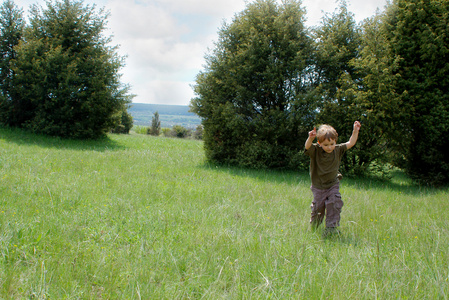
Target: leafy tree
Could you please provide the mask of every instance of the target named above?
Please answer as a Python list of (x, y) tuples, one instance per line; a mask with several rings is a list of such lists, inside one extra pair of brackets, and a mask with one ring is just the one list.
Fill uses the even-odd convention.
[(357, 25), (353, 13), (349, 12), (345, 1), (340, 1), (340, 6), (334, 13), (325, 15), (321, 21), (321, 25), (314, 30), (314, 37), (317, 42), (314, 57), (315, 70), (317, 73), (317, 82), (320, 86), (321, 94), (325, 102), (335, 102), (338, 90), (341, 86), (340, 77), (344, 74), (348, 74), (352, 77), (355, 77), (355, 68), (349, 62), (358, 56), (361, 35), (360, 34), (360, 29)]
[(399, 132), (396, 127), (403, 127), (401, 121), (410, 109), (403, 101), (403, 97), (395, 91), (399, 77), (396, 73), (400, 58), (393, 55), (389, 44), (383, 15), (377, 14), (371, 18), (364, 20), (362, 27), (360, 54), (349, 63), (357, 71), (354, 79), (347, 72), (341, 77), (342, 87), (340, 94), (344, 98), (353, 100), (351, 109), (363, 122), (363, 126), (367, 130), (361, 130), (358, 143), (359, 147), (350, 151), (356, 153), (353, 157), (358, 159), (358, 172), (362, 173), (374, 168), (376, 172), (384, 172), (388, 170), (385, 166), (389, 166), (395, 162), (398, 166), (403, 158), (402, 154), (407, 145), (404, 133)]
[(388, 36), (392, 54), (400, 57), (398, 68), (394, 74), (398, 74), (397, 92), (404, 95), (404, 102), (410, 110), (400, 118), (400, 125), (396, 128), (403, 134), (401, 140), (408, 148), (404, 153), (407, 164), (406, 168), (409, 174), (419, 182), (430, 184), (440, 184), (449, 183), (449, 141), (447, 137), (449, 133), (449, 93), (449, 38), (448, 31), (449, 9), (449, 1), (431, 0), (397, 0), (388, 8), (386, 23)]
[(315, 109), (310, 93), (311, 87), (310, 57), (312, 43), (304, 24), (304, 12), (301, 8), (301, 2), (293, 0), (284, 1), (280, 4), (273, 0), (259, 0), (247, 5), (244, 11), (236, 15), (231, 24), (224, 24), (219, 33), (219, 39), (214, 50), (207, 57), (205, 70), (198, 74), (194, 88), (197, 97), (191, 100), (191, 110), (201, 116), (204, 129), (204, 142), (207, 159), (215, 162), (237, 164), (259, 168), (270, 167), (293, 167), (304, 166), (308, 163), (297, 151), (301, 148), (313, 123), (313, 116)]
[(159, 113), (156, 111), (153, 116), (152, 121), (151, 127), (150, 134), (155, 136), (159, 136), (161, 131), (161, 122), (159, 117)]
[(128, 87), (121, 84), (118, 71), (123, 65), (123, 58), (117, 55), (116, 48), (108, 45), (112, 40), (102, 35), (106, 25), (107, 16), (102, 9), (98, 13), (94, 6), (83, 6), (82, 1), (61, 0), (47, 3), (46, 9), (36, 6), (32, 7), (30, 20), (31, 24), (25, 35), (26, 41), (17, 47), (17, 58), (13, 62), (13, 68), (15, 72), (13, 102), (20, 104), (20, 110), (15, 113), (22, 115), (21, 125), (36, 132), (64, 137), (81, 138), (97, 138), (108, 132), (115, 124), (114, 116), (125, 109), (132, 96), (128, 95)]
[(9, 124), (14, 124), (13, 112), (14, 108), (11, 99), (12, 82), (14, 75), (14, 73), (11, 67), (11, 61), (16, 58), (16, 47), (22, 38), (25, 22), (23, 18), (23, 11), (16, 6), (12, 0), (6, 0), (0, 8), (0, 123)]

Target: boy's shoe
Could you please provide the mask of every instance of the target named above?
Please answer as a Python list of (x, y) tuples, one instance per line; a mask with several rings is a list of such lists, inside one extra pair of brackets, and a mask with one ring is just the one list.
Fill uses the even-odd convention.
[(326, 227), (323, 233), (323, 237), (326, 238), (326, 237), (339, 236), (340, 234), (340, 232), (338, 228), (334, 227)]

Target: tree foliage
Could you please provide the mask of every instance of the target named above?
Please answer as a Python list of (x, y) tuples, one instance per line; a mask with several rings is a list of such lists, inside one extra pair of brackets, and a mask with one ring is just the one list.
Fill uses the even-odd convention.
[(161, 132), (161, 122), (160, 120), (158, 111), (156, 111), (153, 116), (150, 130), (150, 134), (155, 136), (159, 136)]
[(347, 5), (343, 0), (339, 5), (338, 9), (332, 14), (327, 14), (322, 18), (321, 25), (316, 28), (313, 33), (316, 44), (313, 61), (317, 75), (317, 82), (320, 86), (321, 96), (325, 104), (334, 102), (337, 97), (337, 93), (341, 86), (340, 78), (343, 74), (347, 74), (354, 78), (355, 76), (355, 68), (351, 65), (350, 61), (358, 56), (361, 37), (360, 29), (357, 25), (353, 13), (347, 10)]
[(15, 122), (12, 116), (12, 112), (13, 108), (11, 98), (12, 82), (14, 77), (14, 73), (11, 67), (11, 62), (16, 58), (17, 54), (15, 48), (19, 43), (22, 38), (25, 22), (23, 18), (23, 11), (16, 6), (12, 0), (6, 0), (0, 8), (0, 123), (6, 124)]
[(396, 86), (397, 92), (403, 94), (403, 101), (409, 112), (398, 117), (399, 123), (396, 129), (402, 133), (402, 139), (407, 147), (404, 152), (407, 172), (415, 179), (420, 182), (434, 184), (449, 183), (449, 142), (447, 138), (449, 131), (449, 76), (449, 2), (437, 0), (397, 0), (388, 9), (386, 23), (389, 43), (393, 55), (400, 57), (398, 67), (395, 72), (398, 76), (398, 81)]
[(132, 96), (128, 95), (128, 88), (120, 83), (119, 69), (123, 66), (123, 58), (117, 55), (116, 48), (109, 46), (110, 39), (102, 35), (107, 22), (107, 14), (101, 9), (98, 13), (95, 6), (84, 6), (82, 1), (61, 0), (63, 1), (47, 1), (45, 9), (34, 4), (31, 10), (30, 25), (26, 30), (24, 42), (15, 47), (17, 58), (12, 61), (12, 69), (15, 73), (11, 95), (11, 101), (14, 108), (13, 113), (17, 121), (10, 125), (21, 126), (43, 134), (75, 138), (99, 138), (117, 125), (117, 115), (125, 110)]
[(344, 97), (352, 100), (352, 110), (363, 123), (363, 126), (368, 130), (362, 130), (359, 135), (358, 146), (354, 152), (355, 161), (359, 164), (354, 169), (356, 173), (363, 173), (372, 169), (378, 171), (385, 172), (385, 165), (399, 164), (402, 160), (402, 153), (406, 145), (398, 133), (397, 127), (401, 124), (400, 120), (409, 109), (403, 102), (403, 96), (396, 91), (396, 86), (399, 76), (395, 74), (400, 59), (392, 53), (387, 37), (382, 15), (377, 14), (371, 18), (365, 20), (362, 26), (360, 53), (349, 63), (354, 67), (356, 76), (349, 77), (346, 73), (341, 78), (344, 85), (340, 94)]
[(128, 112), (129, 105), (125, 105), (121, 111), (116, 114), (113, 118), (114, 120), (114, 124), (115, 124), (111, 131), (113, 132), (111, 133), (124, 134), (129, 134), (130, 131), (133, 126), (133, 119), (132, 115)]
[(447, 136), (449, 128), (449, 75), (449, 42), (448, 38), (449, 2), (437, 0), (397, 0), (387, 6), (385, 13), (378, 14), (357, 25), (344, 0), (333, 14), (325, 15), (320, 26), (313, 29), (311, 37), (303, 24), (303, 13), (297, 1), (284, 1), (281, 6), (270, 0), (260, 0), (247, 5), (246, 9), (235, 17), (231, 24), (225, 24), (219, 33), (219, 39), (213, 52), (208, 56), (205, 70), (199, 73), (195, 87), (196, 96), (191, 103), (191, 109), (203, 119), (206, 156), (213, 161), (260, 167), (304, 166), (295, 154), (299, 154), (308, 130), (321, 123), (331, 124), (337, 129), (342, 143), (350, 137), (354, 120), (360, 120), (363, 124), (356, 147), (344, 156), (342, 170), (354, 174), (365, 174), (373, 170), (384, 171), (386, 166), (394, 165), (405, 169), (418, 183), (439, 184), (449, 182), (449, 157)]
[(231, 24), (224, 24), (219, 33), (219, 40), (214, 51), (206, 57), (207, 62), (205, 70), (199, 73), (194, 89), (197, 96), (191, 103), (191, 110), (203, 118), (205, 148), (208, 159), (215, 162), (237, 164), (259, 168), (297, 166), (304, 162), (299, 159), (298, 150), (305, 139), (307, 130), (313, 123), (311, 114), (313, 102), (310, 96), (310, 85), (311, 77), (309, 63), (312, 44), (304, 24), (304, 14), (299, 1), (284, 1), (281, 5), (273, 0), (260, 0), (247, 5), (246, 9), (235, 17)]

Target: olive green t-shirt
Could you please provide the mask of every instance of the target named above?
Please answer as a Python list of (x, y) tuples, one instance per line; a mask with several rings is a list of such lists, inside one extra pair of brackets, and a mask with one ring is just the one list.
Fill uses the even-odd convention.
[(312, 184), (315, 187), (319, 189), (328, 189), (338, 183), (338, 177), (337, 179), (338, 172), (343, 154), (347, 151), (347, 144), (337, 144), (333, 152), (328, 153), (323, 150), (319, 144), (313, 144), (310, 148), (304, 151), (306, 155), (310, 156), (310, 173)]

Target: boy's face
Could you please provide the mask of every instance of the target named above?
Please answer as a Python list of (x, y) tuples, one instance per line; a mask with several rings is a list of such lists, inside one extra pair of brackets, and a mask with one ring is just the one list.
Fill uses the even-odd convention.
[(333, 151), (334, 151), (336, 145), (336, 141), (332, 139), (327, 139), (322, 142), (318, 142), (325, 152), (330, 153)]

